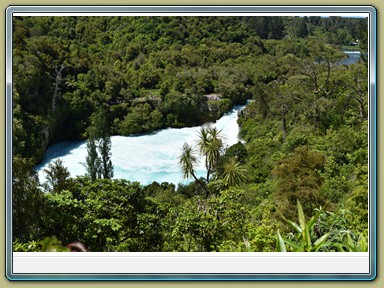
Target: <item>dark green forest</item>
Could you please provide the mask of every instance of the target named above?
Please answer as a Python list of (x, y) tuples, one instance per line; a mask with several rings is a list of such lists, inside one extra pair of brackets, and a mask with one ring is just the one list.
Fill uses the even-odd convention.
[[(79, 241), (90, 251), (260, 251), (367, 251), (368, 223), (368, 106), (367, 19), (334, 17), (177, 17), (13, 17), (13, 119), (12, 222), (14, 251), (40, 251), (63, 250), (68, 243)], [(220, 132), (208, 126), (200, 130), (198, 146), (186, 143), (179, 158), (180, 174), (192, 180), (188, 185), (155, 182), (145, 185), (125, 179), (113, 179), (113, 165), (110, 160), (110, 136), (139, 134), (170, 127), (192, 127), (218, 119), (235, 105), (247, 103), (247, 107), (239, 114), (240, 137), (244, 140), (226, 149)], [(58, 160), (46, 170), (48, 183), (40, 183), (34, 168), (43, 158), (47, 147), (61, 141), (88, 140), (87, 175), (71, 178), (67, 168)], [(193, 173), (198, 154), (205, 157), (206, 177), (198, 178)], [(347, 65), (340, 62), (346, 58), (345, 49), (360, 50), (361, 56), (357, 63)]]

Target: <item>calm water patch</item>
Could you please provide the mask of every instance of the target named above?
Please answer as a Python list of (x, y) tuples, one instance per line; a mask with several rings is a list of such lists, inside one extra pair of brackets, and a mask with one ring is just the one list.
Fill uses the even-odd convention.
[(361, 52), (359, 51), (355, 51), (343, 50), (344, 53), (349, 57), (339, 62), (341, 63), (338, 64), (343, 65), (350, 65), (358, 62), (359, 61)]

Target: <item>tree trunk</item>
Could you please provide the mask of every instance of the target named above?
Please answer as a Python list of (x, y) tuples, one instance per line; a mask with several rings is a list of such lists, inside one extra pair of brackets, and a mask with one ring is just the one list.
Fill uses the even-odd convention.
[(53, 96), (51, 107), (51, 111), (53, 114), (56, 106), (56, 103), (59, 92), (59, 86), (62, 81), (62, 79), (61, 75), (62, 71), (65, 67), (65, 66), (66, 65), (62, 64), (59, 69), (57, 68), (54, 70), (56, 71), (55, 84)]
[(282, 117), (281, 115), (282, 119), (282, 142), (283, 144), (286, 138), (286, 129), (287, 131), (286, 122), (286, 112), (284, 108), (283, 107), (282, 113)]
[(195, 174), (192, 174), (192, 175), (195, 180), (196, 181), (200, 184), (199, 185), (203, 188), (206, 193), (206, 197), (208, 198), (208, 191), (203, 183), (197, 178)]
[(211, 167), (210, 166), (207, 159), (206, 160), (206, 166), (207, 172), (206, 179), (207, 183), (209, 183), (209, 179)]
[(362, 102), (361, 101), (359, 107), (360, 120), (362, 123), (365, 119), (364, 110), (364, 103)]

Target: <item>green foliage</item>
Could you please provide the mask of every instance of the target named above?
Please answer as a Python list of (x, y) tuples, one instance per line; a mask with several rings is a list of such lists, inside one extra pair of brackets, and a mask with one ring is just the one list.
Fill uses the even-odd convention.
[(87, 174), (93, 181), (98, 178), (99, 178), (100, 172), (100, 159), (98, 156), (96, 142), (94, 139), (88, 139), (87, 144), (87, 154), (86, 161), (87, 167), (86, 165), (87, 170)]
[(48, 190), (52, 193), (57, 193), (63, 190), (67, 189), (68, 183), (68, 179), (70, 175), (69, 171), (66, 167), (65, 168), (61, 159), (58, 159), (52, 163), (48, 164), (48, 169), (44, 169), (44, 170), (48, 184)]
[(260, 17), (244, 17), (244, 20), (247, 24), (249, 26), (253, 29), (255, 29), (256, 33), (263, 39), (282, 39), (284, 35), (284, 22), (282, 18), (280, 17), (272, 17), (262, 16)]
[(13, 240), (18, 239), (24, 241), (40, 237), (41, 233), (40, 229), (44, 215), (44, 211), (42, 208), (45, 204), (44, 194), (38, 187), (39, 182), (35, 171), (32, 170), (32, 161), (27, 159), (14, 156), (12, 160), (12, 214)]
[(363, 232), (367, 233), (368, 229), (368, 211), (369, 213), (368, 206), (368, 190), (366, 185), (358, 185), (352, 192), (345, 202), (345, 207), (352, 213), (349, 215), (347, 215), (347, 218), (355, 228), (356, 231)]
[(40, 241), (32, 241), (25, 243), (20, 243), (16, 240), (13, 244), (13, 251), (16, 252), (70, 252), (69, 248), (63, 246), (61, 242), (55, 237), (57, 236), (53, 236), (51, 237), (47, 237)]
[(298, 235), (290, 234), (286, 237), (282, 237), (279, 231), (277, 231), (276, 242), (277, 251), (284, 252), (288, 251), (286, 244), (289, 246), (289, 251), (302, 252), (313, 252), (317, 251), (326, 252), (368, 252), (368, 245), (363, 233), (360, 233), (358, 237), (353, 231), (355, 228), (348, 220), (346, 216), (352, 213), (344, 209), (340, 209), (335, 212), (325, 211), (318, 209), (315, 215), (307, 222), (306, 222), (300, 202), (298, 202), (299, 225), (287, 219), (283, 216), (284, 220), (293, 228)]
[(183, 175), (183, 178), (188, 178), (193, 177), (203, 188), (206, 192), (206, 190), (205, 186), (202, 181), (197, 178), (195, 171), (195, 167), (198, 163), (198, 159), (195, 154), (193, 147), (186, 143), (184, 143), (182, 150), (182, 154), (178, 157), (179, 161), (178, 163), (181, 168), (181, 171)]
[[(16, 251), (41, 251), (39, 240), (54, 234), (65, 243), (81, 241), (92, 251), (273, 251), (277, 249), (315, 251), (365, 251), (368, 228), (368, 67), (364, 55), (357, 64), (341, 65), (339, 61), (346, 57), (340, 50), (340, 46), (357, 40), (356, 50), (367, 51), (367, 19), (330, 17), (145, 17), (14, 17), (13, 38), (13, 109), (12, 118), (13, 146), (13, 238)], [(207, 126), (201, 130), (195, 152), (191, 143), (184, 145), (179, 161), (184, 176), (196, 181), (176, 187), (167, 183), (153, 183), (145, 187), (123, 180), (112, 180), (110, 134), (131, 135), (168, 127), (194, 126), (213, 121), (237, 104), (245, 104), (247, 99), (252, 99), (239, 114), (240, 137), (244, 140), (226, 149), (219, 131)], [(61, 140), (76, 140), (88, 138), (87, 177), (70, 178), (61, 162), (54, 163), (47, 171), (49, 183), (45, 187), (50, 193), (43, 193), (32, 167), (41, 161), (48, 146)], [(277, 216), (281, 213), (289, 219), (293, 219), (297, 198), (302, 206), (295, 234), (286, 234), (292, 225)], [(202, 180), (195, 176), (199, 152), (208, 174)], [(327, 199), (330, 211), (317, 211), (315, 207), (323, 206)], [(315, 215), (311, 220), (305, 223), (305, 215)]]
[(285, 139), (285, 140), (282, 146), (282, 150), (286, 153), (292, 152), (293, 151), (297, 148), (301, 146), (305, 146), (310, 144), (311, 142), (310, 136), (314, 134), (313, 127), (312, 127), (308, 125), (295, 125)]
[(21, 242), (20, 243), (18, 239), (17, 239), (13, 241), (13, 249), (12, 247), (13, 252), (39, 252), (40, 250), (40, 246), (38, 241), (35, 241)]
[(147, 131), (155, 130), (161, 128), (163, 125), (163, 115), (159, 109), (152, 110), (151, 106), (147, 103), (143, 104), (134, 106), (136, 107), (131, 107), (127, 113), (122, 121), (117, 121), (118, 125), (118, 132), (123, 135), (128, 135), (140, 133)]
[(207, 103), (210, 114), (212, 114), (212, 118), (217, 119), (223, 116), (223, 114), (231, 109), (232, 105), (232, 104), (231, 100), (227, 99), (224, 99), (220, 100), (209, 100)]
[(215, 127), (211, 126), (207, 126), (201, 128), (198, 134), (198, 138), (197, 145), (199, 152), (201, 156), (205, 157), (205, 166), (207, 171), (206, 182), (209, 183), (211, 174), (217, 167), (219, 163), (221, 157), (223, 153), (224, 141), (223, 143), (224, 137), (220, 134), (222, 130), (219, 130)]
[(297, 31), (297, 37), (299, 37), (304, 38), (308, 36), (308, 17), (304, 16), (299, 23), (299, 25)]
[(78, 241), (82, 242), (91, 251), (159, 251), (162, 246), (161, 226), (160, 219), (164, 216), (161, 207), (154, 199), (146, 198), (141, 186), (137, 183), (132, 183), (122, 180), (97, 179), (92, 182), (86, 178), (77, 178), (73, 185), (73, 193), (64, 190), (59, 194), (48, 194), (48, 209), (49, 213), (46, 218), (44, 226), (46, 233), (53, 233), (60, 239), (67, 243)]
[(243, 164), (246, 162), (246, 157), (247, 159), (248, 154), (247, 150), (243, 143), (240, 142), (240, 141), (235, 144), (231, 146), (226, 149), (224, 155), (223, 154), (223, 159), (229, 158), (231, 157), (235, 157), (237, 161), (238, 161)]
[(275, 231), (279, 225), (277, 220), (273, 217), (273, 213), (275, 209), (275, 204), (267, 198), (261, 202), (252, 212), (251, 220), (247, 229), (247, 235), (245, 239), (248, 244), (248, 252), (271, 252), (275, 251)]
[[(87, 174), (93, 181), (97, 178), (111, 179), (114, 173), (111, 158), (111, 142), (109, 133), (109, 129), (107, 121), (107, 113), (105, 108), (100, 108), (97, 112), (92, 115), (91, 120), (91, 125), (88, 130), (89, 138), (87, 141), (87, 150), (88, 154), (86, 158), (86, 164)], [(99, 152), (100, 153), (96, 152), (98, 147)]]
[(43, 230), (44, 236), (55, 235), (67, 244), (76, 240), (82, 240), (79, 235), (82, 233), (85, 224), (83, 216), (85, 212), (86, 207), (81, 199), (75, 197), (70, 191), (64, 190), (59, 193), (53, 194), (46, 194), (46, 203), (45, 210), (46, 210), (42, 228)]
[(322, 182), (319, 172), (323, 167), (324, 163), (324, 159), (322, 155), (303, 146), (295, 148), (294, 152), (289, 155), (277, 163), (272, 173), (277, 177), (278, 183), (277, 189), (275, 191), (275, 197), (279, 199), (282, 213), (286, 215), (293, 210), (296, 203), (297, 199), (304, 203), (304, 210), (307, 215), (311, 215), (313, 211), (314, 207), (324, 204), (324, 199), (322, 199), (319, 192), (319, 188)]
[(355, 225), (352, 219), (354, 215), (350, 210), (340, 208), (336, 212), (327, 211), (323, 211), (320, 216), (318, 221), (315, 226), (315, 230), (317, 233), (321, 233), (321, 231), (329, 231), (330, 236), (329, 237), (327, 246), (321, 249), (322, 252), (327, 251), (342, 252), (346, 251), (351, 252), (364, 252), (368, 251), (368, 247), (366, 243), (365, 237), (367, 230), (366, 230), (361, 233), (361, 227)]
[(197, 197), (192, 198), (183, 205), (172, 209), (165, 220), (167, 224), (165, 232), (165, 242), (164, 247), (165, 251), (218, 251), (223, 248), (223, 241), (227, 243), (227, 241), (242, 242), (245, 235), (246, 224), (249, 213), (244, 206), (236, 201), (243, 192), (235, 189), (224, 190), (220, 196), (213, 196), (208, 199)]
[(146, 224), (147, 230), (142, 230), (146, 227), (142, 227), (140, 217), (145, 217), (146, 214), (156, 210), (156, 203), (145, 199), (141, 187), (136, 183), (131, 184), (123, 180), (116, 180), (110, 181), (104, 180), (100, 180), (89, 186), (82, 189), (82, 193), (86, 193), (87, 197), (84, 202), (87, 208), (84, 217), (86, 224), (83, 232), (85, 238), (83, 242), (93, 251), (110, 251), (111, 247), (124, 244), (126, 251), (146, 251), (149, 245), (152, 249), (156, 250), (161, 241), (160, 237), (155, 241), (151, 243), (143, 239), (145, 236), (151, 239), (148, 235), (154, 235), (160, 227), (154, 223), (158, 219), (153, 219)]
[(294, 229), (297, 234), (293, 239), (288, 239), (281, 236), (279, 231), (277, 231), (276, 246), (279, 252), (287, 252), (286, 244), (290, 246), (291, 251), (298, 252), (316, 252), (324, 246), (330, 234), (327, 233), (317, 238), (313, 238), (314, 235), (313, 230), (314, 226), (320, 215), (322, 211), (319, 211), (306, 222), (303, 209), (299, 200), (297, 200), (297, 205), (299, 224), (286, 219), (287, 218), (283, 217), (286, 222)]
[(44, 252), (69, 252), (70, 250), (69, 248), (62, 246), (61, 241), (60, 241), (54, 236), (52, 237), (48, 237), (44, 239), (40, 242), (41, 246), (41, 251)]
[(353, 241), (350, 235), (351, 234), (347, 234), (347, 239), (345, 244), (335, 244), (340, 252), (346, 252), (344, 251), (351, 252), (368, 252), (368, 245), (366, 240), (364, 236), (361, 233), (357, 241)]
[[(201, 156), (205, 158), (205, 166), (207, 173), (205, 180), (208, 186), (207, 188), (201, 180), (196, 178), (195, 167), (199, 160), (195, 154), (193, 147), (186, 143), (183, 146), (182, 153), (179, 157), (179, 163), (184, 178), (192, 177), (202, 186), (206, 193), (206, 196), (209, 196), (209, 192), (216, 194), (220, 190), (225, 187), (235, 186), (243, 182), (246, 178), (246, 169), (238, 159), (237, 156), (242, 159), (246, 156), (246, 149), (240, 142), (234, 146), (232, 148), (227, 154), (224, 154), (224, 138), (220, 133), (222, 131), (212, 126), (203, 126), (198, 133), (197, 148)], [(213, 175), (214, 183), (210, 185), (212, 173)], [(233, 153), (234, 157), (228, 157)]]
[[(367, 50), (366, 19), (330, 17), (316, 20), (312, 17), (165, 17), (51, 17), (14, 17), (13, 69), (14, 87), (14, 107), (19, 110), (14, 115), (17, 134), (21, 146), (16, 149), (19, 156), (30, 158), (35, 162), (41, 161), (46, 145), (63, 140), (83, 139), (93, 117), (101, 106), (109, 105), (111, 111), (120, 110), (107, 120), (112, 132), (125, 135), (150, 131), (165, 127), (178, 127), (195, 125), (218, 118), (234, 104), (245, 103), (245, 99), (260, 97), (264, 116), (270, 108), (265, 93), (253, 93), (259, 85), (276, 80), (281, 75), (298, 68), (283, 62), (275, 55), (320, 56), (338, 54), (327, 45), (318, 44), (319, 39), (330, 44), (345, 44), (351, 39), (360, 41), (360, 49)], [(358, 95), (349, 95), (359, 112), (363, 99), (357, 83), (363, 84), (363, 74), (350, 81)], [(309, 36), (300, 40), (295, 37), (301, 27), (304, 22)], [(207, 103), (204, 95), (219, 92), (221, 99)], [(305, 64), (313, 70), (318, 67), (324, 70), (325, 65), (312, 66), (313, 58)], [(319, 73), (317, 81), (321, 84), (325, 75)], [(306, 40), (316, 35), (314, 45)], [(357, 68), (350, 71), (353, 75), (358, 76), (355, 72), (364, 70)]]
[(234, 157), (230, 157), (223, 165), (223, 171), (221, 175), (219, 177), (223, 179), (224, 183), (228, 185), (229, 186), (234, 186), (239, 184), (245, 180), (246, 178), (246, 170), (240, 162)]
[(99, 139), (99, 152), (101, 156), (101, 174), (104, 179), (109, 179), (113, 178), (114, 172), (114, 168), (111, 159), (111, 140), (109, 136), (105, 135), (105, 136)]

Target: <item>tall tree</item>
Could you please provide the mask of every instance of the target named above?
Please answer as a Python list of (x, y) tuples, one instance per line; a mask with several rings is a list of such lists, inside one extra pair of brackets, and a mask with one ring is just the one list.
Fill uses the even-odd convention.
[(106, 179), (110, 179), (113, 178), (114, 172), (114, 171), (111, 159), (111, 141), (110, 136), (106, 135), (99, 139), (99, 150), (101, 157), (101, 173), (102, 177)]
[(293, 151), (293, 152), (283, 159), (277, 162), (272, 172), (272, 173), (278, 180), (277, 188), (274, 195), (277, 200), (281, 203), (281, 211), (288, 214), (293, 211), (298, 198), (303, 205), (303, 209), (307, 215), (312, 215), (314, 207), (323, 205), (325, 201), (319, 193), (319, 188), (321, 185), (323, 180), (320, 175), (321, 168), (323, 169), (325, 161), (324, 157), (320, 153), (311, 150), (305, 146), (300, 146)]
[(46, 177), (49, 184), (50, 185), (49, 190), (53, 193), (58, 193), (63, 190), (67, 187), (68, 177), (69, 179), (70, 174), (68, 170), (63, 164), (62, 159), (58, 159), (52, 163), (49, 164), (47, 169), (44, 169), (45, 174), (46, 172)]
[(282, 21), (282, 17), (276, 16), (278, 17), (271, 17), (272, 19), (271, 24), (271, 28), (270, 26), (271, 31), (269, 33), (269, 38), (274, 39), (282, 39), (284, 36), (284, 28), (285, 30), (283, 19)]
[(308, 19), (305, 15), (299, 22), (298, 28), (297, 31), (297, 36), (303, 38), (307, 37), (308, 35)]
[(307, 107), (305, 114), (312, 123), (316, 129), (320, 128), (323, 114), (328, 110), (331, 104), (330, 100), (334, 86), (331, 85), (332, 73), (338, 62), (346, 56), (342, 52), (335, 49), (330, 45), (320, 41), (311, 39), (305, 43), (308, 47), (308, 56), (303, 56), (302, 59), (296, 57), (296, 65), (301, 69), (297, 72), (303, 76), (302, 80), (304, 80), (302, 84), (307, 92), (303, 102)]
[(93, 137), (89, 137), (87, 141), (87, 152), (88, 154), (86, 158), (86, 165), (87, 175), (92, 179), (90, 180), (94, 181), (98, 178), (101, 178), (101, 162), (97, 152), (97, 148), (96, 141)]
[(106, 108), (102, 107), (96, 112), (91, 116), (91, 124), (88, 130), (89, 137), (87, 145), (88, 155), (86, 159), (87, 168), (88, 174), (92, 180), (99, 178), (111, 179), (114, 175), (112, 162), (111, 159), (111, 141), (109, 133), (109, 128)]
[(188, 143), (184, 143), (182, 150), (182, 154), (179, 157), (179, 164), (181, 168), (183, 176), (183, 178), (188, 178), (193, 177), (198, 184), (203, 187), (203, 189), (207, 192), (205, 185), (201, 182), (201, 180), (197, 178), (196, 174), (195, 167), (198, 163), (198, 160), (196, 156), (192, 146), (191, 147)]
[(348, 73), (350, 73), (350, 78), (352, 83), (348, 86), (350, 87), (349, 91), (349, 98), (351, 98), (351, 103), (355, 102), (358, 108), (360, 121), (362, 122), (367, 119), (368, 92), (368, 76), (367, 65), (364, 63), (359, 63), (354, 65), (348, 66)]
[(210, 182), (210, 177), (213, 170), (218, 163), (221, 155), (222, 155), (224, 146), (223, 141), (223, 137), (224, 136), (220, 135), (221, 130), (218, 130), (216, 127), (208, 126), (206, 127), (202, 127), (199, 132), (198, 136), (199, 138), (197, 142), (200, 154), (205, 157), (205, 164), (207, 172), (206, 180), (208, 184), (209, 180)]

